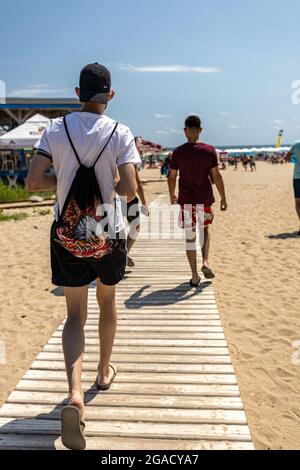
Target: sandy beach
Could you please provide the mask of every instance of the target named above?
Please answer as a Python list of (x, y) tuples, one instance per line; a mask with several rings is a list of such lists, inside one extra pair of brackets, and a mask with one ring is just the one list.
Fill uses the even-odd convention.
[[(300, 366), (292, 363), (292, 341), (300, 339), (300, 298), (299, 291), (300, 239), (294, 235), (298, 227), (292, 191), (292, 165), (274, 165), (258, 162), (256, 173), (244, 172), (241, 167), (237, 173), (230, 168), (222, 172), (226, 184), (229, 207), (227, 214), (219, 211), (218, 196), (215, 208), (216, 217), (212, 229), (211, 264), (216, 274), (214, 286), (221, 317), (245, 407), (254, 444), (257, 449), (295, 449), (299, 447), (300, 437), (300, 411), (299, 407), (300, 385)], [(0, 366), (0, 404), (2, 404), (65, 315), (64, 299), (61, 290), (51, 285), (48, 249), (49, 230), (52, 220), (52, 214), (42, 215), (29, 209), (30, 216), (26, 220), (0, 222), (0, 239), (2, 250), (0, 265), (0, 338), (6, 345), (6, 364)], [(168, 188), (166, 180), (159, 180), (159, 170), (145, 170), (141, 171), (147, 198), (149, 203)]]

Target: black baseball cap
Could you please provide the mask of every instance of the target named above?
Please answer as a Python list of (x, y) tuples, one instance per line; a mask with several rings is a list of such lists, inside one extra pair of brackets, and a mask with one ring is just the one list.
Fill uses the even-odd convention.
[(109, 71), (105, 66), (100, 64), (96, 62), (96, 63), (86, 65), (81, 71), (80, 74), (79, 86), (80, 88), (80, 96), (79, 98), (81, 102), (87, 102), (91, 101), (103, 104), (107, 104), (109, 98), (109, 94), (111, 87), (111, 75)]

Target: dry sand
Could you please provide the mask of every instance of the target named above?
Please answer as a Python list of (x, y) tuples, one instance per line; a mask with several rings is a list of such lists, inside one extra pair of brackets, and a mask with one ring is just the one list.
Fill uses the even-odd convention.
[[(300, 338), (300, 292), (299, 288), (300, 238), (279, 235), (286, 233), (291, 234), (298, 229), (291, 187), (292, 165), (274, 166), (259, 162), (257, 173), (246, 173), (240, 168), (238, 172), (228, 169), (223, 174), (227, 188), (229, 211), (221, 214), (216, 203), (216, 217), (212, 230), (212, 250), (211, 263), (217, 275), (214, 284), (219, 308), (241, 391), (254, 443), (257, 449), (295, 449), (300, 447), (300, 366), (292, 363), (292, 342)], [(51, 223), (51, 215), (41, 216), (30, 209), (31, 215), (27, 220), (0, 222), (0, 241), (2, 249), (0, 267), (0, 339), (6, 343), (7, 363), (0, 366), (0, 404), (2, 404), (65, 315), (64, 300), (60, 290), (51, 286), (48, 250), (48, 236)], [(149, 202), (166, 189), (166, 180), (159, 181), (159, 170), (143, 170), (146, 192)]]
[(300, 238), (295, 236), (299, 226), (294, 206), (292, 187), (292, 165), (272, 165), (259, 162), (257, 174), (246, 173), (240, 168), (236, 174), (230, 169), (223, 172), (228, 194), (229, 212), (221, 215), (218, 210), (212, 233), (213, 237), (211, 262), (217, 274), (214, 284), (220, 311), (234, 366), (235, 366), (249, 424), (256, 448), (261, 449), (300, 449), (300, 365), (293, 365), (292, 360), (293, 349), (292, 341), (300, 339)]

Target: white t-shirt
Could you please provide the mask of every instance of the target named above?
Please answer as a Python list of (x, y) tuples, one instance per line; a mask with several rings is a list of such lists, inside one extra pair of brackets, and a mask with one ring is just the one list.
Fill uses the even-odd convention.
[[(120, 232), (124, 227), (119, 196), (115, 193), (115, 185), (116, 167), (128, 163), (139, 164), (141, 160), (135, 144), (133, 135), (128, 127), (119, 123), (117, 129), (95, 167), (95, 171), (104, 203), (110, 207), (107, 212), (109, 221), (115, 228), (116, 233)], [(55, 220), (62, 209), (79, 164), (67, 137), (62, 117), (51, 120), (35, 147), (42, 154), (52, 158), (54, 169), (57, 179), (57, 197), (58, 201), (55, 207)], [(116, 122), (105, 115), (86, 112), (73, 112), (66, 117), (69, 133), (82, 164), (88, 167), (92, 166), (100, 152), (108, 140), (112, 132)], [(116, 198), (116, 212), (114, 202)]]

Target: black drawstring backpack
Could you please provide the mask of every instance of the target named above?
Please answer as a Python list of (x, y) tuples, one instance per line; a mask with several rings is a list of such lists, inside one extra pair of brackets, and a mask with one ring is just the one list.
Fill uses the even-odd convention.
[(95, 166), (101, 156), (109, 143), (116, 130), (118, 123), (116, 123), (112, 132), (108, 140), (91, 167), (87, 167), (82, 164), (70, 136), (66, 121), (66, 116), (63, 120), (66, 133), (71, 146), (78, 162), (79, 166), (69, 191), (54, 231), (54, 241), (61, 245), (73, 255), (78, 258), (85, 258), (89, 260), (98, 260), (112, 252), (114, 241), (109, 238), (108, 231), (107, 212), (99, 213), (99, 209), (103, 204), (100, 188), (95, 173)]

